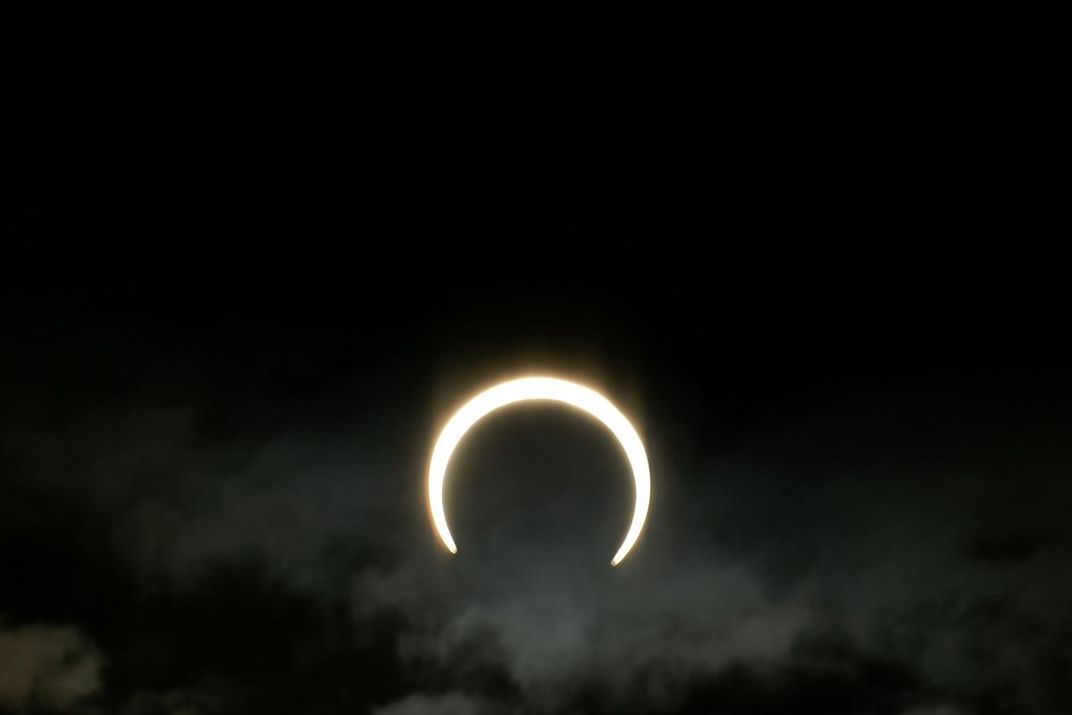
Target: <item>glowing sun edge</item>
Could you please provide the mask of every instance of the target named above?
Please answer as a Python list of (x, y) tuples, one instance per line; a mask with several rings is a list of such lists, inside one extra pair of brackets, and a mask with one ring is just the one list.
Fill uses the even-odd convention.
[(632, 469), (635, 487), (635, 502), (633, 518), (627, 533), (610, 565), (616, 566), (625, 558), (637, 541), (644, 525), (650, 502), (650, 471), (645, 449), (637, 432), (625, 416), (607, 399), (590, 388), (562, 379), (546, 377), (525, 377), (498, 384), (474, 396), (452, 416), (441, 432), (434, 447), (428, 472), (427, 495), (431, 516), (440, 539), (452, 554), (457, 554), (457, 549), (447, 523), (443, 500), (444, 482), (449, 461), (458, 444), (472, 426), (491, 412), (514, 403), (537, 400), (560, 402), (588, 413), (607, 427), (622, 446)]

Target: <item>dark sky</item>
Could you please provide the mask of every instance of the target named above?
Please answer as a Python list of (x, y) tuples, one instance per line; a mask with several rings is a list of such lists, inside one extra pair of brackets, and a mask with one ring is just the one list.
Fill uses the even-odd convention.
[[(159, 715), (271, 714), (474, 715), (622, 714), (1045, 715), (1072, 711), (1072, 462), (1067, 265), (1061, 254), (1054, 49), (1030, 23), (1007, 17), (782, 17), (755, 18), (473, 18), (60, 16), (24, 21), (5, 90), (4, 235), (0, 258), (0, 715)], [(653, 504), (642, 540), (620, 568), (607, 566), (628, 524), (633, 495), (624, 456), (596, 423), (549, 405), (509, 411), (475, 429), (453, 461), (446, 500), (460, 554), (447, 555), (428, 521), (422, 488), (435, 431), (462, 399), (499, 379), (542, 370), (597, 386), (635, 420), (652, 458)]]

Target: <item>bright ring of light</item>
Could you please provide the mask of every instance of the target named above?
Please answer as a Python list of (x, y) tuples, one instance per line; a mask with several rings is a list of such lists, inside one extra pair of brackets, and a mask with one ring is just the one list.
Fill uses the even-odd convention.
[(526, 377), (498, 384), (478, 394), (462, 406), (445, 425), (434, 447), (428, 473), (427, 494), (431, 516), (440, 539), (451, 553), (457, 553), (457, 548), (448, 526), (443, 503), (444, 482), (449, 461), (459, 442), (473, 425), (493, 411), (518, 402), (535, 400), (560, 402), (584, 411), (597, 419), (611, 431), (623, 448), (632, 469), (635, 486), (635, 502), (633, 518), (627, 533), (611, 563), (614, 567), (625, 558), (639, 537), (645, 521), (650, 501), (650, 471), (646, 453), (640, 437), (628, 419), (607, 399), (590, 388), (561, 379), (546, 377)]

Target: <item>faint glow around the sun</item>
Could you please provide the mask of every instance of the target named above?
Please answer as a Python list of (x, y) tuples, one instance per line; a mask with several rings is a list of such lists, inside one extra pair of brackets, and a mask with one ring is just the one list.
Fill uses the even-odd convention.
[(623, 448), (631, 467), (635, 484), (635, 504), (633, 518), (627, 533), (611, 563), (612, 567), (618, 565), (634, 547), (644, 525), (650, 501), (650, 472), (646, 452), (638, 434), (626, 417), (607, 399), (592, 389), (566, 380), (548, 377), (526, 377), (501, 383), (478, 394), (461, 407), (450, 419), (440, 434), (433, 450), (428, 474), (427, 491), (431, 516), (440, 539), (451, 553), (457, 553), (457, 548), (448, 526), (443, 503), (444, 482), (450, 459), (458, 444), (471, 427), (488, 414), (500, 408), (523, 401), (552, 401), (566, 404), (586, 412), (604, 424), (615, 436)]

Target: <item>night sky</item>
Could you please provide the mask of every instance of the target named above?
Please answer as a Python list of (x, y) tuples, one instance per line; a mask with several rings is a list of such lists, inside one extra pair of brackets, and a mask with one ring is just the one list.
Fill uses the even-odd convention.
[[(358, 714), (387, 715), (1044, 715), (1072, 712), (1072, 344), (1057, 176), (1068, 173), (1057, 153), (1059, 87), (1046, 41), (1012, 18), (771, 17), (722, 19), (494, 18), (407, 18), (107, 18), (70, 15), (27, 21), (5, 81), (4, 227), (0, 255), (0, 715)], [(437, 430), (465, 398), (501, 379), (543, 371), (598, 387), (635, 422), (652, 460), (652, 507), (641, 541), (620, 567), (608, 566), (630, 520), (634, 493), (623, 453), (596, 421), (550, 404), (507, 410), (473, 429), (453, 459), (445, 496), (459, 555), (447, 554), (428, 519), (423, 480)]]

